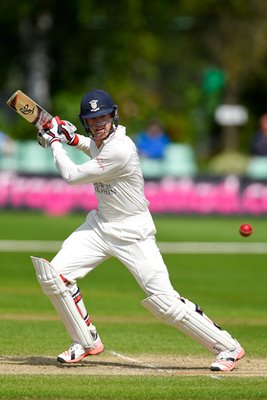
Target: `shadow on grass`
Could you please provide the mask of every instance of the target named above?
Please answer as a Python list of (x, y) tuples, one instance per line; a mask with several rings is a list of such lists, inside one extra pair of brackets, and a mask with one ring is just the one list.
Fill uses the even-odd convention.
[(5, 365), (17, 365), (40, 366), (51, 366), (61, 368), (66, 368), (73, 369), (96, 366), (97, 367), (103, 367), (124, 368), (136, 370), (145, 370), (168, 371), (206, 371), (208, 367), (204, 366), (192, 366), (188, 367), (184, 365), (180, 366), (169, 366), (151, 365), (144, 362), (140, 363), (136, 362), (136, 363), (121, 362), (113, 361), (97, 361), (93, 360), (87, 361), (81, 361), (77, 363), (68, 363), (64, 364), (57, 362), (56, 358), (37, 356), (20, 356), (6, 357), (0, 356), (0, 364)]

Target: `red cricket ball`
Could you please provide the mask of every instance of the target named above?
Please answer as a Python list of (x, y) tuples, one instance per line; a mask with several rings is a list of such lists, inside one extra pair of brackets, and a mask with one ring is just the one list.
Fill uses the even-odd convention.
[(249, 236), (253, 233), (253, 229), (251, 225), (247, 223), (240, 225), (239, 231), (240, 235), (245, 236), (243, 237), (247, 237)]

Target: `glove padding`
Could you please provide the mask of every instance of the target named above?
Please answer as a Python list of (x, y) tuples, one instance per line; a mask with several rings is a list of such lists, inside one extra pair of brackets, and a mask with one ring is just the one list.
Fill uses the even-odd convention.
[(52, 143), (56, 141), (60, 141), (60, 139), (58, 135), (56, 135), (48, 129), (44, 129), (44, 128), (39, 131), (38, 130), (37, 138), (38, 142), (42, 147), (46, 148), (50, 146), (51, 146)]
[(78, 137), (76, 134), (77, 128), (73, 124), (68, 121), (62, 120), (57, 116), (56, 116), (43, 127), (43, 129), (38, 132), (38, 141), (41, 146), (45, 148), (49, 146), (55, 141), (59, 141), (74, 146), (78, 144)]
[(58, 126), (58, 130), (61, 143), (62, 142), (72, 146), (76, 146), (77, 145), (79, 140), (77, 134), (76, 135), (77, 129), (71, 122), (64, 120), (59, 120), (60, 122)]
[(57, 116), (51, 120), (50, 125), (48, 127), (52, 133), (58, 136), (61, 142), (66, 143), (70, 145), (77, 145), (78, 141), (78, 137), (76, 134), (77, 129), (71, 122), (64, 120), (62, 120)]

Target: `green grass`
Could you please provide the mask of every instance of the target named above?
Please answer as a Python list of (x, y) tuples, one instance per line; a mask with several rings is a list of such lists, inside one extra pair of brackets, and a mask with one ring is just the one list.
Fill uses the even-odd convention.
[[(184, 216), (178, 218), (174, 216), (158, 216), (154, 218), (158, 230), (157, 239), (161, 241), (210, 241), (243, 242), (247, 240), (251, 242), (266, 242), (266, 217), (224, 217)], [(65, 217), (59, 217), (44, 215), (38, 212), (23, 212), (15, 211), (5, 212), (0, 210), (0, 218), (1, 226), (5, 228), (0, 230), (0, 239), (17, 239), (62, 240), (78, 226), (85, 221), (85, 214), (71, 214)], [(254, 229), (253, 235), (247, 239), (241, 237), (238, 233), (239, 226), (244, 222), (248, 222), (252, 224)]]
[[(267, 278), (266, 255), (220, 254), (163, 254), (172, 282), (180, 294), (201, 305), (206, 313), (240, 340), (247, 351), (247, 357), (267, 358), (266, 282)], [(84, 375), (76, 376), (69, 374), (55, 376), (51, 375), (0, 375), (0, 399), (117, 399), (267, 399), (267, 382), (265, 378), (236, 378), (230, 375), (215, 379), (210, 376), (197, 377), (167, 376), (90, 376), (90, 370), (85, 369)], [(145, 296), (125, 267), (113, 258), (104, 263), (79, 283), (88, 307), (105, 343), (107, 352), (113, 351), (135, 357), (142, 354), (207, 356), (206, 350), (172, 328), (156, 321), (139, 303)], [(69, 339), (50, 302), (42, 293), (30, 261), (30, 253), (6, 253), (0, 253), (1, 288), (0, 295), (0, 328), (1, 338), (0, 355), (21, 357), (55, 356), (69, 344)], [(182, 217), (159, 217), (155, 219), (158, 230), (158, 241), (215, 241), (266, 242), (265, 219)], [(36, 213), (2, 212), (0, 216), (0, 239), (15, 239), (62, 240), (83, 221), (84, 216), (77, 214), (55, 218)], [(255, 232), (250, 238), (244, 239), (237, 234), (239, 225), (246, 221), (251, 222)], [(44, 257), (49, 259), (55, 254), (43, 252)]]
[[(21, 400), (32, 399), (63, 399), (67, 400), (78, 399), (129, 399), (156, 400), (173, 399), (177, 400), (182, 399), (199, 399), (203, 400), (207, 399), (223, 399), (227, 400), (232, 399), (266, 399), (267, 393), (264, 380), (259, 378), (251, 379), (240, 379), (228, 378), (216, 379), (209, 377), (196, 378), (194, 377), (139, 377), (118, 377), (84, 376), (74, 377), (70, 375), (66, 377), (44, 376), (41, 379), (36, 377), (21, 375), (16, 380), (16, 385), (14, 385), (14, 378), (9, 376), (5, 377), (0, 377), (0, 385), (1, 389), (0, 396), (1, 399), (17, 399)], [(5, 393), (4, 397), (1, 393)]]

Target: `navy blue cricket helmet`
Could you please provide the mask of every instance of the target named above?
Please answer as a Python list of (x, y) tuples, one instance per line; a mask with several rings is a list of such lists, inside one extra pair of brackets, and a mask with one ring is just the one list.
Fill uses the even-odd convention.
[(87, 133), (91, 132), (90, 131), (90, 127), (86, 121), (86, 119), (105, 115), (112, 114), (115, 127), (119, 126), (118, 125), (118, 106), (114, 102), (111, 96), (106, 92), (102, 90), (96, 89), (85, 94), (81, 100), (80, 111), (79, 117)]

